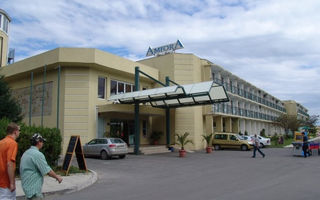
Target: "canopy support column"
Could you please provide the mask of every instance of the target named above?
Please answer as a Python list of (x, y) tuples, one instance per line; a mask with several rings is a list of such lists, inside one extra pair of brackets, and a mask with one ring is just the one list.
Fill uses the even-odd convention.
[[(140, 127), (139, 110), (139, 102), (135, 102), (135, 135), (135, 140), (134, 152), (137, 156), (138, 155), (140, 151), (139, 152), (140, 142)], [(139, 91), (139, 67), (135, 67), (135, 91)]]
[[(167, 147), (170, 147), (171, 146), (170, 137), (170, 109), (168, 106), (166, 109), (166, 143)], [(168, 76), (166, 76), (166, 86), (170, 86), (170, 80)]]
[(56, 122), (56, 128), (59, 129), (60, 111), (59, 113), (60, 109), (60, 83), (61, 71), (61, 67), (59, 64), (58, 69), (58, 73), (57, 88), (57, 114), (56, 119), (57, 117)]
[(29, 105), (29, 126), (31, 126), (32, 118), (32, 104), (33, 88), (33, 72), (31, 72), (30, 86), (30, 90)]

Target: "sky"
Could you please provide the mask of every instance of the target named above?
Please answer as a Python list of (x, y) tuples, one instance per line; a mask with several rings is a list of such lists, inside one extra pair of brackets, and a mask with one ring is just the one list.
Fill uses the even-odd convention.
[(135, 61), (144, 59), (149, 46), (153, 48), (167, 44), (174, 43), (179, 39), (185, 47), (177, 52), (181, 53), (191, 53), (221, 66), (232, 73), (282, 100), (294, 100), (300, 103), (308, 109), (310, 115), (320, 115), (320, 11), (320, 0), (189, 0), (89, 0), (1, 0), (0, 8), (6, 11), (12, 19), (9, 32), (9, 48), (15, 48), (15, 61), (21, 60), (58, 47), (76, 47), (97, 48)]

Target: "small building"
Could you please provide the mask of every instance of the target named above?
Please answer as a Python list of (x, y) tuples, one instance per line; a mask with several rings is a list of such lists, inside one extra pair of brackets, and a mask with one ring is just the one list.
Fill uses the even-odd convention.
[[(58, 48), (0, 68), (0, 74), (5, 75), (5, 79), (9, 84), (12, 89), (13, 94), (21, 105), (24, 117), (23, 122), (32, 125), (42, 125), (48, 127), (56, 127), (60, 129), (63, 137), (63, 149), (65, 149), (71, 135), (80, 135), (82, 142), (86, 143), (93, 138), (109, 135), (122, 137), (128, 144), (132, 144), (133, 126), (133, 105), (123, 105), (108, 101), (107, 100), (110, 95), (126, 92), (130, 92), (134, 90), (134, 70), (135, 66), (139, 65), (140, 69), (152, 76), (158, 78), (159, 71), (157, 69), (116, 56), (96, 49), (76, 48)], [(164, 131), (164, 111), (147, 105), (141, 105), (141, 144), (149, 144), (148, 138), (153, 130)], [(154, 87), (154, 82), (144, 77), (141, 77), (141, 89)]]

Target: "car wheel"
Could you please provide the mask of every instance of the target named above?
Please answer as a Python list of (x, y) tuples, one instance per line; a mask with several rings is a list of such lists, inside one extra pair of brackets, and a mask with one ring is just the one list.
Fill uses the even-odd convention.
[(260, 143), (260, 147), (263, 148), (265, 147), (263, 143)]
[(216, 150), (220, 150), (221, 149), (220, 145), (214, 145), (214, 149)]
[(110, 157), (107, 152), (103, 150), (100, 155), (101, 159), (104, 160), (110, 159)]
[(248, 146), (246, 145), (241, 145), (241, 150), (243, 151), (247, 151), (248, 150)]
[(127, 156), (125, 155), (119, 155), (120, 160), (121, 159), (123, 159)]

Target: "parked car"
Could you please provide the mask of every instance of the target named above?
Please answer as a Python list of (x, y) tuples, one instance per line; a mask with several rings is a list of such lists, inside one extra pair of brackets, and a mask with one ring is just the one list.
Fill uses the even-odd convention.
[(212, 143), (214, 147), (215, 150), (219, 150), (225, 148), (233, 148), (240, 149), (244, 151), (248, 150), (253, 148), (252, 143), (250, 145), (249, 142), (245, 140), (241, 140), (239, 135), (238, 134), (226, 133), (216, 133), (213, 137)]
[[(259, 135), (256, 136), (259, 138), (260, 143), (260, 147), (263, 148), (266, 146), (267, 146), (271, 145), (271, 141), (270, 138), (266, 138)], [(254, 135), (250, 135), (250, 137), (254, 137)]]
[(253, 140), (251, 136), (244, 135), (240, 135), (239, 137), (241, 140), (245, 140), (246, 141), (251, 145), (253, 145)]
[(118, 156), (122, 159), (125, 158), (128, 152), (128, 147), (127, 145), (122, 139), (118, 138), (96, 138), (87, 143), (83, 146), (84, 155), (87, 156), (98, 156), (102, 159), (104, 160), (106, 159), (110, 159), (114, 156)]

